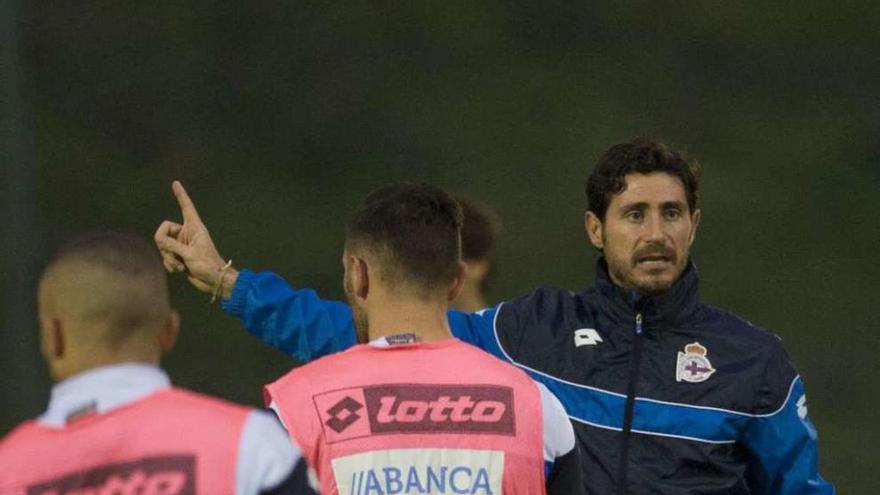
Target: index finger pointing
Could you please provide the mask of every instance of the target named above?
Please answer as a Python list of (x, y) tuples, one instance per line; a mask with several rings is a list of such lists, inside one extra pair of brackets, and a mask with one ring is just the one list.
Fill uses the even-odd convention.
[(202, 223), (197, 211), (193, 203), (182, 184), (180, 181), (173, 181), (172, 188), (181, 209), (184, 222), (191, 222)]

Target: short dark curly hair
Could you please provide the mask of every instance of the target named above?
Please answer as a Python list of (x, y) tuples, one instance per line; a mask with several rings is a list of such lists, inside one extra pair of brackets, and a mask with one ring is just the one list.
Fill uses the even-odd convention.
[(614, 145), (601, 157), (586, 183), (586, 193), (588, 201), (588, 210), (604, 221), (612, 195), (622, 193), (626, 187), (625, 176), (631, 173), (646, 174), (660, 172), (669, 174), (680, 179), (685, 189), (688, 206), (691, 212), (696, 210), (699, 197), (700, 166), (697, 161), (687, 157), (684, 152), (669, 149), (664, 143), (649, 138), (639, 138), (629, 142)]
[(384, 276), (392, 283), (400, 283), (428, 291), (432, 291), (444, 287), (453, 280), (459, 272), (461, 257), (461, 232), (463, 217), (460, 205), (447, 193), (438, 187), (422, 184), (400, 183), (379, 188), (368, 195), (348, 225), (346, 245), (349, 250), (365, 249), (380, 257)]

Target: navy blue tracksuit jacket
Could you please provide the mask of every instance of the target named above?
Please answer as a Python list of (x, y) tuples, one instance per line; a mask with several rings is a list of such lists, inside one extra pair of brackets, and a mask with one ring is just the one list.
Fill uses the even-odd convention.
[[(546, 287), (478, 313), (449, 312), (452, 334), (526, 370), (558, 396), (574, 425), (583, 460), (583, 476), (588, 494), (765, 494), (790, 495), (834, 494), (834, 488), (817, 473), (816, 431), (808, 418), (803, 383), (789, 360), (778, 337), (726, 311), (699, 303), (697, 271), (690, 264), (678, 282), (662, 297), (642, 297), (613, 285), (603, 259), (598, 262), (596, 286), (579, 293)], [(344, 303), (322, 300), (311, 289), (295, 289), (273, 273), (242, 271), (224, 310), (242, 319), (251, 334), (305, 362), (356, 344), (351, 312)]]

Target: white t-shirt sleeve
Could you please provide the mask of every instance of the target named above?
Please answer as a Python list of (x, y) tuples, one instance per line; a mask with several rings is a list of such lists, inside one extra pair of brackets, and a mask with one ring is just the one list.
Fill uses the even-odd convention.
[(535, 382), (540, 392), (543, 409), (544, 460), (550, 462), (572, 451), (575, 447), (575, 437), (573, 428), (567, 414), (559, 400), (541, 383)]
[(255, 410), (249, 414), (243, 429), (239, 451), (236, 476), (236, 495), (254, 495), (276, 487), (288, 477), (299, 462), (303, 462), (299, 448), (295, 446), (277, 418), (270, 412)]

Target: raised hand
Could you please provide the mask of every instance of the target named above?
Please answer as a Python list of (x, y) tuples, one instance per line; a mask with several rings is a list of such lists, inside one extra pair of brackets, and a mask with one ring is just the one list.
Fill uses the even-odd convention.
[(228, 299), (238, 274), (234, 269), (222, 270), (226, 262), (217, 250), (206, 227), (199, 216), (194, 204), (180, 181), (174, 181), (171, 186), (180, 207), (183, 220), (182, 224), (167, 220), (160, 224), (154, 236), (154, 240), (162, 255), (164, 266), (170, 272), (185, 272), (191, 284), (199, 290), (210, 293), (221, 283), (219, 276), (224, 275), (220, 290), (223, 297)]

